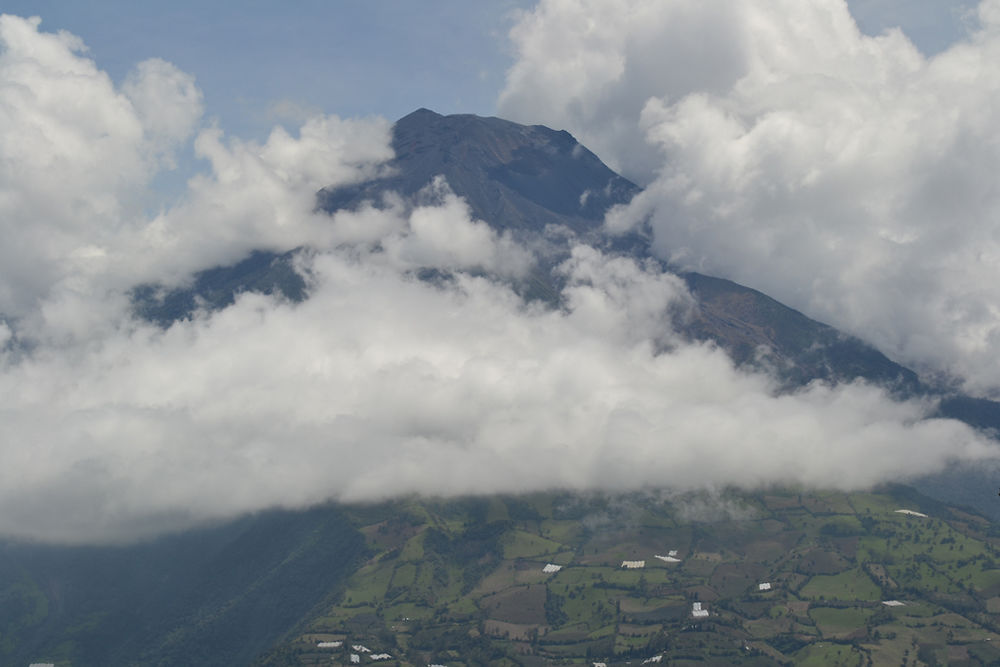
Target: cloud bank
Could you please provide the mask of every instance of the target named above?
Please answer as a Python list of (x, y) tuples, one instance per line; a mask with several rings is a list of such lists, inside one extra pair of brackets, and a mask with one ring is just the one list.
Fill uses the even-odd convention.
[[(331, 499), (357, 502), (408, 493), (455, 494), (570, 489), (698, 488), (732, 484), (750, 489), (782, 482), (851, 489), (936, 470), (950, 461), (995, 458), (996, 446), (955, 421), (926, 419), (930, 404), (894, 402), (875, 386), (816, 386), (778, 397), (768, 377), (736, 370), (724, 353), (710, 346), (683, 344), (673, 333), (670, 313), (683, 312), (692, 299), (676, 276), (579, 244), (559, 269), (566, 280), (560, 310), (523, 302), (507, 284), (530, 266), (530, 252), (476, 219), (442, 181), (431, 182), (418, 204), (398, 199), (329, 216), (313, 210), (316, 189), (377, 174), (390, 154), (386, 121), (309, 118), (295, 136), (279, 127), (263, 145), (226, 138), (219, 128), (200, 126), (200, 95), (191, 78), (161, 60), (144, 63), (117, 89), (71, 35), (40, 33), (38, 21), (0, 18), (0, 113), (5, 114), (0, 145), (0, 223), (18, 249), (3, 246), (0, 281), (0, 535), (68, 542), (127, 540), (274, 506), (301, 507)], [(308, 281), (308, 298), (298, 304), (259, 294), (243, 294), (231, 305), (160, 329), (131, 315), (127, 293), (139, 281), (181, 284), (195, 270), (238, 259), (251, 248), (286, 250), (302, 246), (297, 268)], [(135, 207), (153, 176), (190, 136), (210, 171), (193, 179), (181, 201), (152, 217)], [(88, 101), (82, 107), (58, 103), (73, 94)], [(441, 278), (430, 283), (415, 276), (430, 268)]]
[(1000, 192), (994, 178), (1000, 163), (1000, 148), (994, 128), (1000, 101), (1000, 1), (980, 2), (966, 38), (932, 57), (924, 57), (898, 29), (873, 37), (862, 35), (843, 0), (633, 1), (627, 6), (603, 0), (545, 0), (523, 17), (510, 35), (519, 54), (500, 99), (501, 116), (565, 128), (647, 189), (630, 207), (609, 217), (611, 230), (650, 225), (658, 254), (679, 266), (727, 277), (762, 290), (812, 316), (867, 339), (895, 359), (934, 377), (953, 380), (972, 393), (996, 397), (1000, 391), (1000, 369), (995, 352), (1000, 341)]

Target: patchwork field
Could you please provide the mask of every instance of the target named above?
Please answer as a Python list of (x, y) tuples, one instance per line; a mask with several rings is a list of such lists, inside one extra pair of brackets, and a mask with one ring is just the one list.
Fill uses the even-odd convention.
[[(351, 652), (367, 665), (373, 658), (350, 647), (357, 644), (388, 656), (381, 664), (417, 665), (540, 664), (644, 664), (985, 665), (1000, 662), (1000, 625), (995, 615), (1000, 606), (1000, 532), (986, 520), (899, 488), (855, 495), (774, 490), (762, 495), (577, 497), (561, 494), (432, 503), (402, 502), (353, 509), (353, 516), (368, 541), (369, 557), (331, 601), (302, 624), (301, 633), (263, 659), (269, 665), (350, 664)], [(317, 648), (320, 638), (345, 638), (341, 647)]]

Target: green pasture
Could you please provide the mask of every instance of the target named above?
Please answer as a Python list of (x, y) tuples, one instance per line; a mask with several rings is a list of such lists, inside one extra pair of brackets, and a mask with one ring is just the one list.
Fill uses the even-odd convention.
[(406, 561), (421, 561), (424, 557), (424, 550), (423, 543), (425, 536), (423, 532), (409, 539), (403, 547), (400, 553), (399, 559)]
[(431, 618), (434, 613), (434, 608), (430, 606), (407, 602), (394, 604), (384, 610), (383, 614), (386, 621), (399, 622), (403, 622), (415, 620), (425, 620)]
[(504, 559), (510, 559), (540, 557), (549, 554), (554, 554), (565, 550), (565, 546), (558, 542), (521, 530), (513, 530), (506, 533), (501, 540)]
[(562, 609), (572, 623), (585, 624), (589, 631), (605, 626), (609, 623), (613, 623), (617, 615), (615, 601), (608, 590), (602, 589), (586, 588), (564, 598)]
[(841, 608), (821, 607), (812, 607), (809, 612), (809, 616), (814, 620), (822, 635), (826, 638), (843, 637), (864, 628), (866, 622), (873, 614), (873, 609), (854, 607)]
[(346, 606), (357, 606), (367, 604), (376, 604), (384, 598), (393, 575), (394, 569), (391, 564), (376, 563), (362, 568), (357, 574), (350, 579), (348, 587), (343, 596)]
[(825, 642), (819, 642), (805, 647), (795, 654), (795, 664), (799, 667), (854, 667), (864, 664), (865, 658), (864, 654), (853, 646), (849, 645)]
[(390, 588), (411, 588), (415, 582), (417, 570), (417, 565), (410, 563), (404, 563), (396, 567), (391, 578)]
[(540, 535), (545, 538), (550, 539), (565, 545), (575, 544), (581, 541), (583, 533), (583, 527), (579, 521), (573, 521), (548, 519), (541, 522), (540, 527)]
[(871, 579), (867, 574), (857, 569), (853, 569), (834, 575), (817, 575), (811, 578), (799, 591), (800, 596), (816, 599), (847, 600), (862, 600), (875, 601), (881, 599), (881, 590)]

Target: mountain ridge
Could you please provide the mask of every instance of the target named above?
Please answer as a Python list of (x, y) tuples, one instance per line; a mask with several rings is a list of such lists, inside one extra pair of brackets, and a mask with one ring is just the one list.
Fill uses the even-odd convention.
[(385, 192), (392, 191), (407, 197), (413, 196), (437, 176), (443, 176), (453, 191), (466, 200), (474, 217), (487, 222), (496, 228), (516, 232), (542, 229), (548, 224), (562, 224), (584, 237), (599, 231), (605, 210), (613, 204), (626, 203), (640, 188), (616, 174), (567, 132), (553, 130), (542, 125), (525, 126), (498, 118), (461, 114), (443, 116), (427, 109), (419, 109), (395, 122), (392, 141), (395, 157), (389, 164), (392, 175), (361, 184), (321, 190), (317, 198), (318, 208), (328, 211), (351, 207), (364, 200), (378, 201)]
[[(556, 269), (577, 241), (656, 265), (666, 272), (672, 268), (651, 253), (649, 240), (637, 232), (615, 237), (603, 232), (603, 217), (611, 207), (627, 204), (640, 189), (608, 168), (568, 132), (470, 114), (442, 115), (422, 107), (396, 122), (392, 140), (395, 156), (388, 164), (387, 175), (353, 185), (319, 190), (316, 200), (317, 209), (328, 213), (365, 206), (385, 207), (387, 193), (396, 193), (409, 208), (420, 204), (421, 193), (432, 180), (442, 175), (451, 190), (466, 202), (473, 217), (533, 248), (536, 263), (527, 277), (512, 285), (524, 298), (539, 299), (556, 308), (564, 279)], [(895, 362), (867, 342), (812, 319), (757, 290), (726, 279), (693, 272), (677, 272), (695, 298), (696, 307), (688, 319), (674, 322), (680, 333), (692, 341), (710, 342), (724, 349), (737, 365), (766, 371), (777, 379), (779, 391), (790, 392), (816, 381), (834, 384), (860, 380), (880, 385), (898, 399), (923, 398), (938, 403), (933, 416), (958, 419), (988, 434), (1000, 432), (1000, 403), (969, 396), (923, 381), (915, 372)], [(198, 272), (191, 287), (163, 292), (154, 286), (141, 286), (132, 293), (135, 310), (141, 316), (164, 326), (177, 319), (190, 317), (198, 303), (213, 309), (228, 305), (241, 290), (278, 294), (295, 302), (307, 298), (305, 282), (292, 265), (297, 249), (281, 254), (258, 251), (237, 264)], [(990, 471), (962, 471), (943, 484), (940, 476), (921, 488), (936, 494), (946, 493), (952, 502), (974, 503), (978, 510), (1000, 519), (1000, 510), (992, 500)]]
[[(602, 249), (658, 263), (664, 271), (671, 267), (651, 254), (647, 239), (637, 233), (614, 237), (603, 232), (604, 214), (612, 207), (627, 204), (641, 188), (616, 174), (567, 132), (536, 125), (528, 126), (494, 117), (459, 114), (444, 116), (422, 107), (394, 124), (392, 144), (396, 156), (388, 163), (387, 175), (353, 185), (321, 189), (317, 194), (317, 209), (330, 213), (367, 204), (383, 207), (386, 194), (396, 193), (412, 203), (435, 177), (443, 176), (450, 189), (468, 204), (472, 217), (533, 244), (540, 265), (533, 278), (548, 281), (542, 291), (558, 292), (559, 278), (551, 270), (568, 255), (571, 242), (588, 242)], [(759, 291), (724, 278), (680, 270), (679, 274), (697, 298), (700, 309), (685, 331), (692, 339), (713, 341), (728, 351), (738, 364), (752, 363), (763, 347), (771, 348), (773, 369), (786, 374), (782, 383), (789, 389), (814, 380), (837, 382), (860, 378), (888, 386), (903, 397), (933, 390), (921, 383), (916, 373), (893, 361), (867, 343), (806, 316)], [(295, 251), (281, 254), (258, 251), (236, 264), (197, 273), (192, 286), (158, 295), (152, 286), (142, 286), (132, 293), (137, 313), (163, 325), (193, 312), (197, 297), (212, 307), (228, 305), (237, 291), (275, 292), (296, 301), (305, 298), (305, 284), (290, 266)], [(557, 225), (570, 232), (553, 241), (545, 234)]]

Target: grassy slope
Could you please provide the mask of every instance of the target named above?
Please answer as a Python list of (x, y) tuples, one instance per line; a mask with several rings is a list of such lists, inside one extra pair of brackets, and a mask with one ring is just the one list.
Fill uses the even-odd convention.
[[(718, 515), (699, 522), (682, 519), (693, 508), (712, 508), (711, 499), (666, 499), (643, 495), (609, 498), (548, 495), (447, 503), (399, 502), (353, 513), (367, 540), (373, 557), (350, 578), (344, 595), (301, 626), (301, 634), (268, 654), (261, 662), (277, 666), (346, 663), (350, 649), (317, 650), (315, 636), (338, 637), (394, 656), (387, 664), (584, 664), (597, 659), (612, 663), (663, 656), (664, 664), (935, 664), (988, 664), (1000, 657), (1000, 628), (992, 612), (1000, 608), (1000, 569), (996, 561), (1000, 535), (988, 521), (896, 490), (878, 494), (801, 493), (782, 491), (726, 498), (726, 507), (738, 509), (738, 521)], [(694, 620), (690, 614), (693, 601), (701, 601), (711, 616)], [(665, 563), (653, 557), (677, 549), (681, 563)], [(622, 560), (646, 560), (643, 570), (622, 570)], [(894, 512), (903, 507), (931, 514), (926, 519)], [(546, 562), (565, 566), (556, 574), (541, 573)], [(890, 608), (880, 602), (889, 599), (903, 599), (907, 606)], [(757, 583), (771, 581), (773, 590), (760, 593)]]
[(335, 592), (365, 553), (364, 538), (337, 508), (327, 507), (301, 512), (267, 512), (214, 528), (209, 528), (130, 547), (63, 548), (6, 543), (0, 546), (0, 665), (24, 665), (34, 662), (51, 662), (57, 665), (222, 665), (249, 664), (288, 632), (331, 592)]

